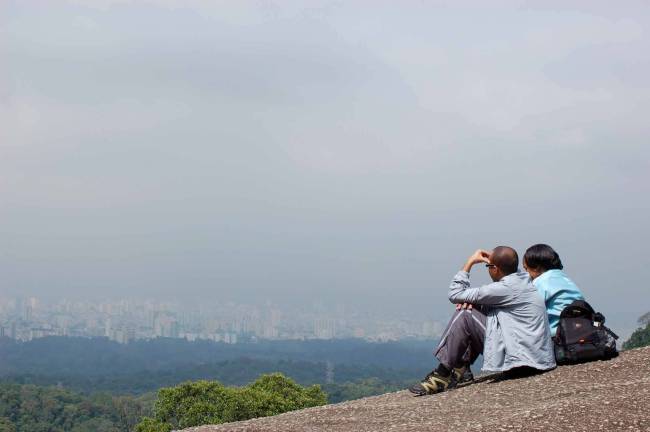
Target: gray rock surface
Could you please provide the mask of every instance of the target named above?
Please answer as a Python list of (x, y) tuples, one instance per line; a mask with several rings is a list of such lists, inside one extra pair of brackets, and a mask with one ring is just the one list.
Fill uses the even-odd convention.
[(319, 431), (343, 432), (380, 431), (624, 431), (650, 431), (650, 347), (623, 352), (618, 358), (608, 361), (561, 367), (541, 375), (513, 380), (497, 381), (489, 379), (436, 395), (417, 397), (403, 391), (336, 404), (296, 411), (276, 416), (220, 425), (189, 428), (185, 432), (208, 432), (227, 431), (240, 432)]

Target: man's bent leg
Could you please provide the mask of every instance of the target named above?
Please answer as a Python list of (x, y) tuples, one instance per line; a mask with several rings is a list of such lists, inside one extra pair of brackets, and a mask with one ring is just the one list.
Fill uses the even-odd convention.
[(473, 309), (469, 311), (472, 319), (471, 324), (470, 337), (471, 341), (467, 360), (469, 361), (468, 364), (472, 364), (475, 362), (479, 355), (483, 353), (484, 347), (487, 319), (486, 315), (479, 310)]
[[(419, 395), (437, 393), (452, 387), (465, 378), (464, 367), (475, 360), (478, 355), (483, 352), (486, 316), (478, 310), (472, 310), (460, 309), (453, 315), (434, 354), (439, 359), (440, 363), (436, 370), (427, 375), (423, 381), (409, 388), (412, 393)], [(470, 370), (465, 370), (471, 374)]]
[(434, 354), (439, 359), (440, 363), (436, 370), (427, 375), (423, 381), (409, 388), (411, 392), (417, 395), (437, 393), (454, 386), (465, 377), (464, 367), (475, 360), (478, 355), (483, 352), (486, 319), (484, 314), (477, 310), (470, 310), (462, 309), (454, 313)]
[(483, 350), (485, 335), (486, 316), (477, 309), (460, 309), (454, 313), (447, 327), (443, 333), (441, 340), (434, 354), (437, 357), (441, 364), (448, 368), (459, 368), (474, 362), (478, 356)]

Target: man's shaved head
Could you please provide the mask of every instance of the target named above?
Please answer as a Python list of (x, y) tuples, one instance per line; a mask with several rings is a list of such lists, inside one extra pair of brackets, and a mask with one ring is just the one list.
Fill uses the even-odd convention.
[(490, 263), (493, 264), (502, 271), (504, 275), (508, 275), (517, 272), (518, 268), (518, 255), (516, 251), (512, 248), (507, 246), (499, 246), (494, 248), (490, 256)]

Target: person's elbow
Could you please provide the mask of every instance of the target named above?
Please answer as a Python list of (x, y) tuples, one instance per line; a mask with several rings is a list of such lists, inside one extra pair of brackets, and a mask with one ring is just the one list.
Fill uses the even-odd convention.
[(465, 301), (460, 294), (460, 293), (454, 290), (450, 290), (448, 294), (448, 298), (451, 303), (456, 304), (462, 303), (465, 302)]

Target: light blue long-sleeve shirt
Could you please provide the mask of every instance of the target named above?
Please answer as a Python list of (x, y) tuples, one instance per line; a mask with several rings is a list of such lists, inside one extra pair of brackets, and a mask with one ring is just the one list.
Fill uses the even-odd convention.
[(460, 270), (452, 280), (448, 296), (452, 303), (469, 303), (482, 306), (481, 310), (487, 315), (483, 370), (492, 371), (503, 371), (522, 366), (527, 366), (542, 370), (552, 369), (556, 366), (554, 350), (544, 303), (533, 286), (527, 273), (521, 272), (511, 274), (494, 283), (478, 287), (470, 287), (469, 273)]
[(563, 309), (575, 300), (584, 300), (584, 296), (580, 290), (566, 275), (562, 270), (554, 269), (545, 272), (533, 280), (533, 284), (544, 301), (546, 306), (551, 331), (551, 335), (555, 336), (559, 322), (560, 315)]

